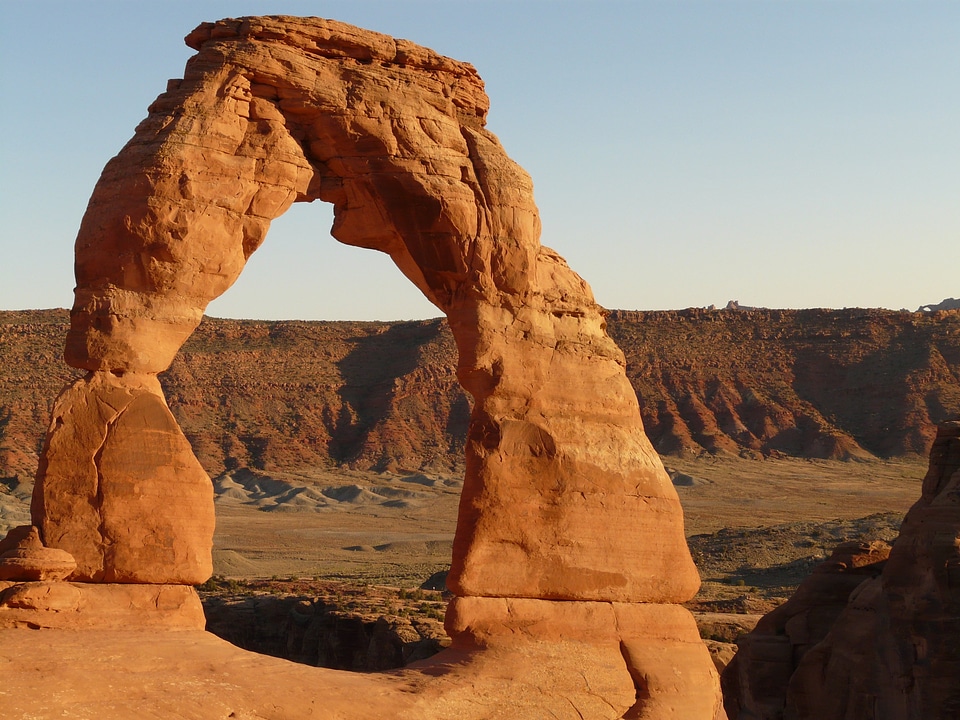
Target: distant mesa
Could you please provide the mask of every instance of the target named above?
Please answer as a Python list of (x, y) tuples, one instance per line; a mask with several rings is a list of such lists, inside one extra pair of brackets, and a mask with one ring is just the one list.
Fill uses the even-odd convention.
[[(662, 457), (726, 453), (759, 457), (782, 455), (832, 459), (920, 457), (927, 455), (938, 425), (960, 410), (960, 312), (918, 313), (875, 309), (719, 311), (692, 309), (677, 311), (608, 311), (607, 330), (623, 351), (632, 388), (638, 398), (645, 432)], [(218, 320), (206, 317), (167, 372), (159, 377), (170, 410), (207, 474), (217, 479), (217, 502), (261, 500), (271, 505), (290, 485), (269, 482), (303, 469), (321, 467), (386, 472), (410, 490), (453, 491), (462, 486), (464, 454), (471, 409), (470, 397), (457, 382), (457, 350), (453, 335), (443, 319), (388, 323)], [(67, 311), (0, 312), (4, 363), (0, 365), (0, 529), (30, 523), (22, 502), (29, 499), (52, 396), (80, 375), (58, 361), (69, 316)]]
[(729, 300), (724, 309), (728, 310), (751, 311), (764, 309), (766, 308), (742, 305), (736, 300)]
[[(731, 300), (724, 306), (724, 310), (745, 311), (764, 310), (768, 308), (741, 305), (738, 300)], [(713, 311), (718, 309), (714, 303), (705, 307), (705, 310)]]
[(918, 308), (917, 312), (930, 312), (942, 310), (951, 310), (960, 309), (960, 299), (952, 298), (947, 298), (937, 304), (925, 305)]

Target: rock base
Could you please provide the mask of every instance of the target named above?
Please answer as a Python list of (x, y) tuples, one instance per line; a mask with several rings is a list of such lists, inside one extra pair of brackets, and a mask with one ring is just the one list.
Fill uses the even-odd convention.
[(204, 630), (205, 620), (199, 597), (193, 587), (181, 585), (156, 585), (102, 584), (40, 581), (18, 583), (0, 582), (0, 628), (61, 629), (133, 629)]
[[(0, 623), (0, 667), (5, 681), (0, 697), (0, 717), (60, 718), (64, 712), (107, 720), (134, 717), (170, 717), (211, 720), (225, 717), (350, 720), (582, 720), (653, 719), (724, 720), (718, 697), (718, 677), (690, 613), (678, 606), (460, 597), (451, 603), (446, 626), (453, 636), (453, 647), (397, 672), (353, 673), (311, 667), (243, 651), (212, 635), (181, 625), (182, 633), (141, 625), (119, 630), (121, 614), (100, 613), (100, 619), (114, 624), (76, 631), (77, 621), (50, 630), (30, 631)], [(67, 617), (77, 607), (54, 609), (52, 592), (70, 596), (73, 588), (88, 605), (118, 607), (122, 593), (140, 592), (134, 614), (146, 616), (147, 586), (84, 586), (68, 583), (27, 583), (18, 586), (14, 597), (33, 597), (34, 609), (19, 608), (35, 619), (39, 616)], [(172, 597), (167, 586), (153, 596), (165, 606)], [(48, 692), (50, 678), (57, 678), (56, 699)], [(8, 603), (0, 607), (2, 614), (16, 610)]]

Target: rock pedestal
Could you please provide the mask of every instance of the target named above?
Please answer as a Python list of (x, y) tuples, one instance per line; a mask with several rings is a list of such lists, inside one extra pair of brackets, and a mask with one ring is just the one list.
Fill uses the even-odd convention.
[(47, 545), (69, 551), (78, 563), (73, 579), (98, 582), (191, 584), (204, 582), (212, 572), (211, 550), (214, 525), (213, 490), (209, 477), (200, 465), (166, 405), (155, 375), (116, 375), (110, 372), (93, 372), (66, 389), (57, 399), (33, 497), (32, 513)]

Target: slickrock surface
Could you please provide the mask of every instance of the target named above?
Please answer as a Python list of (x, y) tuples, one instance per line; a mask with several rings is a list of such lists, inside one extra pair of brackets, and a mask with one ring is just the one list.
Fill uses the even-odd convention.
[[(4, 671), (4, 683), (0, 690), (0, 708), (10, 717), (53, 718), (65, 713), (108, 720), (133, 717), (221, 718), (229, 717), (297, 720), (310, 717), (387, 720), (467, 720), (665, 718), (720, 718), (716, 673), (689, 612), (672, 605), (565, 602), (512, 599), (473, 598), (456, 600), (446, 621), (454, 646), (427, 660), (392, 673), (356, 674), (311, 667), (245, 652), (209, 634), (186, 629), (158, 632), (140, 628), (121, 631), (107, 627), (94, 630), (0, 630), (0, 666)], [(57, 678), (56, 693), (48, 692), (51, 677)]]
[(880, 574), (857, 584), (837, 615), (837, 603), (853, 584), (852, 575), (875, 569), (886, 551), (882, 547), (840, 548), (832, 560), (847, 565), (841, 573), (850, 583), (832, 580), (828, 574), (806, 580), (791, 601), (764, 618), (741, 645), (741, 651), (725, 674), (725, 686), (737, 669), (739, 684), (727, 709), (731, 717), (768, 719), (826, 720), (881, 717), (896, 720), (949, 720), (960, 712), (960, 420), (941, 424), (931, 452), (929, 470), (923, 481), (922, 496), (909, 511)]
[[(59, 395), (39, 465), (31, 515), (46, 544), (72, 552), (83, 580), (163, 584), (198, 582), (211, 572), (212, 487), (165, 403), (156, 374), (165, 370), (201, 319), (206, 305), (231, 285), (275, 218), (296, 201), (323, 200), (334, 204), (336, 239), (387, 253), (423, 293), (445, 313), (458, 349), (457, 379), (474, 399), (465, 448), (466, 470), (448, 585), (458, 595), (446, 617), (453, 647), (405, 676), (307, 682), (327, 717), (491, 718), (495, 717), (722, 718), (718, 677), (690, 613), (675, 604), (692, 598), (700, 582), (686, 546), (678, 496), (644, 431), (622, 353), (606, 333), (604, 316), (586, 283), (538, 241), (540, 225), (529, 178), (483, 127), (489, 102), (474, 68), (406, 42), (318, 18), (269, 17), (204, 23), (186, 38), (198, 52), (188, 63), (184, 80), (171, 82), (121, 153), (107, 165), (94, 191), (77, 238), (75, 302), (64, 354), (68, 363), (89, 373)], [(210, 700), (208, 680), (234, 663), (262, 683), (276, 666), (191, 633), (174, 659), (163, 641), (152, 645), (141, 660), (130, 662), (127, 638), (104, 635), (95, 657), (122, 669), (109, 698), (129, 715), (156, 711), (157, 678), (163, 678), (171, 716), (222, 717), (234, 702), (233, 716), (296, 718), (307, 714), (302, 694), (277, 695), (290, 678), (274, 683), (268, 708), (226, 685)], [(45, 665), (59, 680), (57, 700), (42, 699), (33, 684), (42, 661), (32, 662), (5, 688), (35, 716), (56, 708), (108, 717), (118, 708), (71, 689), (76, 674)], [(38, 638), (59, 659), (73, 656), (76, 638), (51, 629)], [(182, 692), (181, 669), (190, 668), (192, 691)], [(156, 662), (145, 682), (134, 676)]]
[[(246, 652), (212, 635), (196, 631), (92, 630), (0, 630), (0, 665), (5, 679), (0, 689), (0, 706), (6, 717), (59, 718), (64, 714), (101, 720), (128, 720), (132, 717), (181, 718), (188, 720), (211, 720), (230, 717), (271, 720), (472, 720), (613, 720), (620, 717), (643, 718), (672, 717), (712, 719), (713, 715), (695, 714), (704, 693), (698, 691), (687, 705), (678, 704), (677, 688), (707, 679), (679, 666), (680, 672), (664, 667), (662, 659), (640, 657), (631, 665), (648, 671), (651, 691), (665, 688), (663, 704), (637, 696), (630, 673), (609, 631), (596, 641), (498, 634), (485, 640), (482, 652), (466, 641), (417, 667), (389, 673), (349, 673), (313, 667)], [(707, 652), (701, 643), (654, 640), (660, 650), (688, 647), (697, 657)]]

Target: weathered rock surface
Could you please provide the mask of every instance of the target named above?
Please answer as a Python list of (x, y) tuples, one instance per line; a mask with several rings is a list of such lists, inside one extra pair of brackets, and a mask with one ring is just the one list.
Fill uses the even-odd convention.
[[(276, 217), (297, 200), (334, 203), (334, 237), (346, 243), (383, 251), (447, 316), (458, 350), (458, 379), (474, 400), (466, 441), (466, 472), (448, 586), (458, 594), (446, 618), (454, 645), (403, 681), (339, 682), (323, 691), (324, 715), (425, 718), (563, 717), (722, 718), (717, 674), (689, 613), (675, 604), (691, 598), (700, 584), (683, 536), (683, 520), (676, 492), (642, 428), (637, 399), (625, 375), (623, 355), (606, 333), (604, 316), (586, 284), (553, 252), (539, 244), (539, 221), (529, 178), (483, 127), (488, 103), (475, 69), (409, 43), (318, 18), (268, 17), (204, 23), (186, 38), (198, 52), (154, 104), (133, 138), (105, 168), (82, 222), (76, 245), (77, 285), (65, 353), (68, 363), (89, 373), (60, 394), (40, 462), (31, 513), (47, 544), (72, 551), (83, 579), (134, 583), (133, 592), (202, 580), (208, 573), (213, 509), (209, 481), (167, 407), (155, 375), (167, 368), (212, 299), (230, 287)], [(15, 586), (13, 607), (42, 614), (49, 594), (54, 612), (76, 610), (84, 598), (71, 583), (38, 589)], [(203, 635), (174, 662), (155, 647), (169, 671), (165, 691), (176, 693), (179, 669), (218, 654)], [(136, 716), (157, 691), (148, 679), (110, 698)], [(299, 700), (295, 693), (271, 707), (270, 717), (307, 715)], [(69, 693), (58, 691), (59, 708), (91, 713), (90, 699)], [(16, 703), (35, 677), (34, 662), (12, 683)], [(113, 638), (110, 661), (126, 663), (125, 637)], [(337, 691), (367, 684), (369, 690), (340, 705)], [(57, 657), (70, 657), (73, 639), (54, 635)], [(223, 701), (201, 703), (203, 716), (225, 716)], [(211, 665), (192, 680), (203, 696)], [(191, 718), (196, 691), (175, 714)], [(219, 694), (247, 701), (221, 685)], [(228, 714), (251, 716), (249, 705)]]
[(213, 484), (200, 465), (166, 405), (156, 376), (97, 372), (77, 381), (62, 393), (56, 403), (33, 497), (32, 512), (46, 545), (70, 552), (78, 563), (73, 579), (103, 582), (202, 583), (212, 572), (211, 548), (214, 527)]
[[(877, 577), (863, 579), (863, 571), (874, 574), (885, 551), (882, 547), (841, 548), (832, 560), (848, 583), (830, 579), (831, 570), (802, 584), (791, 601), (762, 620), (724, 675), (737, 670), (740, 683), (733, 703), (726, 706), (731, 717), (809, 720), (854, 720), (881, 717), (891, 720), (947, 720), (960, 714), (960, 522), (960, 420), (941, 424), (931, 452), (929, 470), (923, 481), (922, 495), (905, 517), (901, 531)], [(842, 597), (860, 576), (861, 580), (840, 607)]]
[[(115, 421), (83, 392), (105, 393), (121, 379), (149, 377), (165, 369), (200, 321), (205, 305), (228, 288), (265, 236), (270, 221), (299, 199), (333, 202), (336, 219), (332, 232), (341, 242), (385, 251), (426, 296), (445, 312), (458, 347), (458, 380), (475, 399), (466, 444), (466, 474), (449, 584), (462, 595), (666, 602), (686, 601), (699, 582), (683, 538), (682, 515), (676, 494), (643, 431), (636, 398), (624, 372), (624, 356), (605, 332), (604, 314), (585, 283), (553, 252), (539, 244), (539, 221), (530, 180), (483, 127), (489, 102), (474, 68), (403, 41), (318, 19), (279, 18), (228, 20), (200, 26), (186, 41), (199, 52), (188, 64), (183, 81), (172, 82), (125, 148), (107, 165), (91, 199), (76, 241), (77, 290), (65, 352), (68, 362), (93, 374), (62, 397), (55, 418), (81, 406), (95, 416), (53, 425), (38, 476), (35, 511), (47, 544), (69, 548), (92, 578), (174, 583), (182, 578), (129, 571), (119, 554), (149, 555), (141, 537), (122, 542), (108, 536), (84, 505), (115, 481), (120, 505), (139, 481), (91, 470), (90, 456), (117, 457), (118, 472), (127, 454), (102, 429)], [(155, 416), (160, 406), (143, 393), (131, 402), (148, 403)], [(138, 407), (116, 416), (137, 423)], [(180, 464), (178, 446), (163, 460)], [(89, 424), (99, 429), (81, 439)]]
[(39, 537), (39, 532), (35, 526), (21, 526), (10, 531), (4, 539), (0, 541), (0, 580), (21, 582), (26, 581), (63, 580), (76, 570), (77, 564), (70, 554), (62, 550), (44, 547)]
[(738, 650), (736, 657), (724, 670), (725, 706), (728, 716), (735, 718), (772, 718), (781, 716), (786, 706), (787, 683), (805, 654), (825, 638), (847, 604), (851, 594), (864, 580), (878, 577), (889, 554), (890, 546), (881, 540), (866, 543), (845, 542), (803, 582), (789, 601), (764, 616), (750, 633), (737, 640)]
[[(567, 602), (501, 598), (455, 598), (447, 614), (446, 627), (453, 640), (452, 649), (433, 658), (431, 663), (440, 663), (452, 653), (481, 647), (485, 652), (479, 662), (492, 662), (486, 652), (511, 658), (515, 654), (527, 655), (526, 673), (520, 674), (509, 665), (490, 673), (500, 680), (504, 694), (513, 694), (520, 685), (524, 694), (536, 695), (544, 688), (556, 687), (556, 696), (539, 699), (539, 711), (543, 717), (564, 716), (572, 699), (582, 717), (667, 718), (725, 718), (714, 688), (717, 684), (716, 671), (690, 612), (676, 605)], [(475, 689), (467, 687), (461, 691), (465, 701)], [(565, 658), (554, 653), (572, 653)], [(527, 717), (522, 711), (512, 717)]]
[[(389, 673), (348, 673), (313, 667), (247, 652), (203, 632), (95, 631), (29, 631), (0, 629), (0, 665), (5, 671), (0, 706), (7, 717), (60, 718), (65, 710), (74, 716), (112, 720), (129, 720), (132, 716), (213, 720), (226, 717), (300, 720), (320, 717), (331, 720), (604, 720), (618, 719), (634, 700), (631, 679), (621, 656), (605, 642), (592, 643), (500, 638), (481, 652), (451, 649), (435, 657), (433, 663)], [(676, 683), (678, 679), (669, 674), (651, 678), (652, 682)], [(56, 678), (56, 691), (51, 693), (51, 678)], [(612, 703), (602, 699), (609, 691)], [(689, 718), (693, 715), (663, 716)]]
[[(157, 628), (169, 630), (202, 630), (205, 622), (203, 611), (198, 595), (192, 587), (181, 585), (146, 585), (42, 581), (17, 583), (0, 582), (0, 628), (84, 630), (127, 630)], [(0, 709), (4, 708), (3, 701), (0, 697)]]

